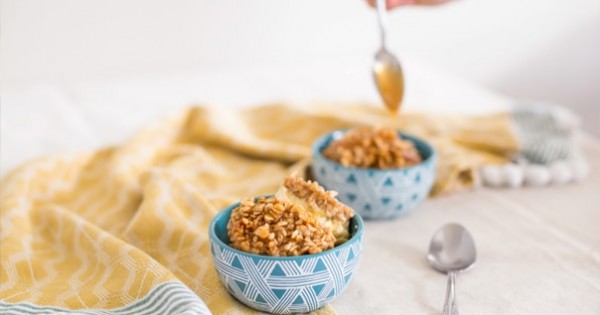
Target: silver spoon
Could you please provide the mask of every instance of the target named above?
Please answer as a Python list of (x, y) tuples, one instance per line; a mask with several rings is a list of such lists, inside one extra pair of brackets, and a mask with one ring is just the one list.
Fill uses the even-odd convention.
[(404, 93), (404, 78), (402, 68), (397, 58), (387, 50), (386, 43), (387, 15), (385, 0), (377, 0), (377, 13), (381, 38), (381, 44), (380, 48), (376, 54), (373, 67), (373, 71), (374, 79), (380, 95), (387, 108), (394, 114), (396, 114), (401, 104)]
[(458, 311), (455, 299), (455, 278), (457, 273), (470, 267), (476, 262), (476, 251), (474, 242), (470, 233), (461, 225), (454, 223), (449, 223), (439, 228), (435, 233), (430, 243), (429, 252), (427, 258), (431, 266), (436, 270), (443, 273), (447, 273), (448, 277), (446, 296), (442, 315), (458, 315)]

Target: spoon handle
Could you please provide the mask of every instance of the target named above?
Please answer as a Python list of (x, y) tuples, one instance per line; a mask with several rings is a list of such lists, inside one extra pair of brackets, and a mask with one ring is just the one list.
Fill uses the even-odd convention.
[(447, 273), (448, 277), (446, 294), (446, 297), (442, 313), (442, 315), (459, 315), (455, 299), (455, 282), (456, 274), (453, 270)]
[(386, 46), (386, 38), (387, 20), (387, 16), (386, 1), (384, 0), (376, 0), (377, 13), (380, 31), (381, 39), (381, 46), (385, 48)]

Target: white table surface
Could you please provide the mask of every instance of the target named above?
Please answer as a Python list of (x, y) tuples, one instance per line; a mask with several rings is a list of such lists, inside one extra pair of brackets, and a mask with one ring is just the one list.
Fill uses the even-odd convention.
[(446, 280), (444, 276), (430, 269), (425, 257), (431, 235), (434, 230), (449, 221), (461, 223), (471, 231), (479, 253), (474, 267), (457, 278), (457, 296), (460, 314), (600, 314), (600, 183), (600, 148), (596, 143), (586, 148), (586, 155), (592, 162), (592, 176), (582, 183), (557, 187), (489, 190), (483, 189), (429, 200), (411, 215), (394, 221), (368, 222), (365, 237), (365, 247), (358, 275), (346, 293), (334, 303), (340, 314), (439, 314), (443, 301)]
[[(600, 314), (600, 182), (600, 144), (588, 138), (584, 143), (584, 152), (592, 168), (590, 177), (579, 184), (541, 188), (481, 190), (456, 194), (429, 200), (411, 215), (391, 221), (367, 223), (364, 251), (359, 271), (344, 294), (332, 303), (340, 314), (439, 314), (443, 301), (446, 279), (428, 267), (425, 257), (430, 237), (436, 228), (449, 221), (461, 223), (473, 233), (478, 249), (478, 260), (474, 268), (458, 277), (457, 296), (461, 314)], [(212, 106), (250, 106), (269, 101), (285, 100), (377, 101), (369, 73), (369, 58), (314, 62), (310, 64), (226, 70), (218, 72), (174, 75), (157, 78), (137, 78), (115, 79), (67, 85), (2, 86), (0, 133), (0, 167), (3, 174), (23, 161), (39, 155), (91, 149), (123, 141), (143, 124), (192, 104), (208, 104)], [(510, 105), (510, 100), (426, 66), (409, 58), (405, 63), (408, 86), (406, 109), (458, 113), (479, 113), (500, 110)]]

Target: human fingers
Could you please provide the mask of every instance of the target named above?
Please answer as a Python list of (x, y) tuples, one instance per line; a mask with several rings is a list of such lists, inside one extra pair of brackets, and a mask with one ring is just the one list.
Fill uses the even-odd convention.
[[(430, 6), (439, 5), (450, 1), (452, 0), (386, 0), (386, 5), (387, 9), (392, 9), (400, 6), (411, 5)], [(373, 7), (376, 7), (376, 0), (367, 0), (368, 4)]]

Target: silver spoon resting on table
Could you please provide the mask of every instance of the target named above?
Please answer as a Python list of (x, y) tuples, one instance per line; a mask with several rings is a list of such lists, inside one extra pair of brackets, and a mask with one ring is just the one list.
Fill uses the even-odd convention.
[(386, 43), (387, 15), (385, 0), (376, 0), (376, 6), (381, 38), (381, 44), (380, 48), (376, 54), (373, 66), (373, 72), (374, 80), (380, 95), (385, 105), (391, 113), (395, 115), (398, 111), (402, 102), (404, 91), (404, 78), (402, 68), (397, 58), (387, 50)]
[(427, 259), (432, 267), (439, 272), (446, 273), (448, 277), (446, 296), (442, 314), (445, 315), (458, 315), (458, 310), (455, 298), (455, 278), (457, 273), (470, 267), (476, 262), (476, 251), (474, 242), (470, 233), (461, 225), (454, 223), (449, 223), (439, 228), (435, 233), (430, 243)]

